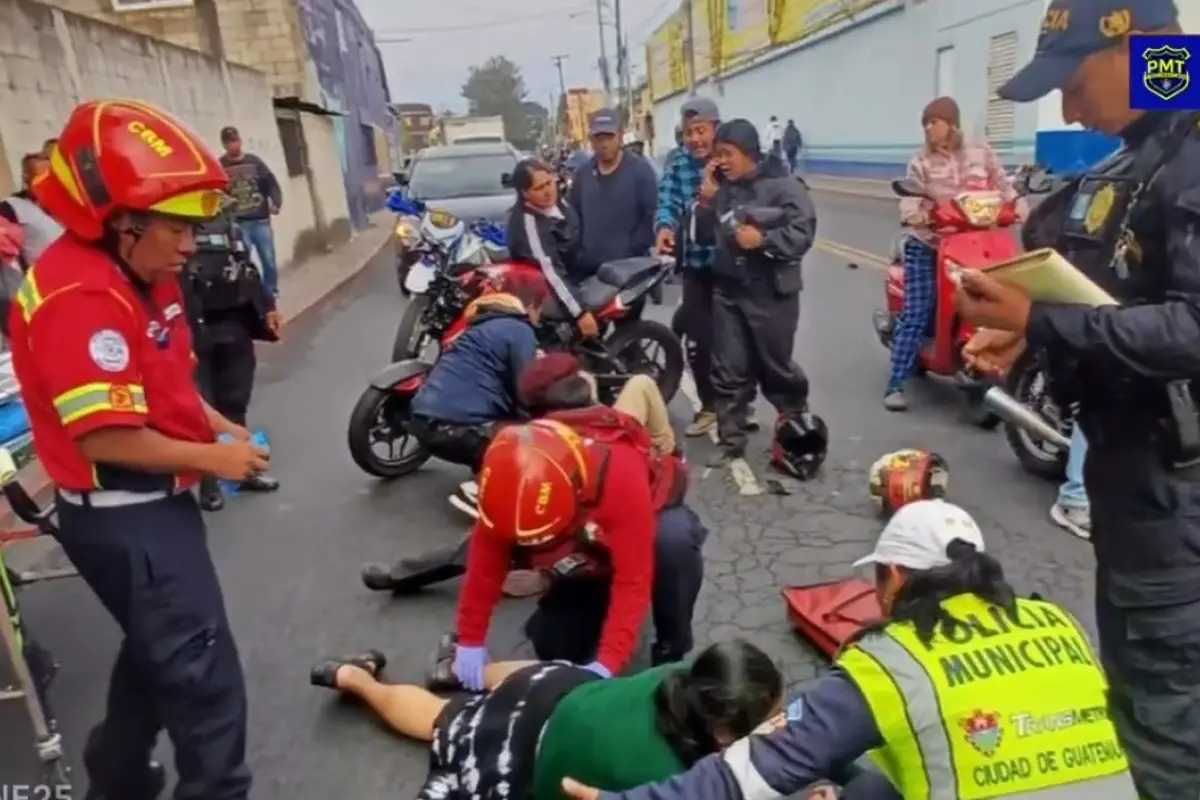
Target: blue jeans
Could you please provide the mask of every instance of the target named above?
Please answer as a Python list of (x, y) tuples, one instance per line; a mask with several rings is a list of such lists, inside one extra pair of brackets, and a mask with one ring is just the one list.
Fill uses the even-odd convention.
[(1063, 507), (1089, 509), (1089, 501), (1083, 480), (1083, 472), (1087, 449), (1087, 443), (1079, 426), (1074, 424), (1072, 431), (1069, 455), (1066, 470), (1066, 480), (1060, 487), (1057, 502)]
[(276, 253), (270, 219), (252, 219), (238, 222), (238, 224), (250, 249), (254, 252), (261, 270), (261, 276), (265, 287), (272, 296), (278, 297), (278, 271), (276, 259)]

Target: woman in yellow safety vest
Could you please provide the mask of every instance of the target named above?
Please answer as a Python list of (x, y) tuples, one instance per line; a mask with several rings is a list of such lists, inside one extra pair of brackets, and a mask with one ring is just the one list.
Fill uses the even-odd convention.
[[(997, 561), (985, 552), (979, 525), (962, 509), (939, 499), (906, 504), (890, 519), (872, 552), (854, 566), (872, 565), (884, 619), (860, 632), (840, 653), (830, 674), (791, 704), (773, 732), (749, 736), (673, 779), (617, 794), (599, 792), (567, 780), (563, 790), (576, 800), (769, 800), (791, 796), (822, 780), (846, 783), (842, 797), (917, 800), (982, 800), (993, 798), (1052, 800), (1136, 800), (1137, 794), (1106, 706), (1106, 681), (1082, 627), (1065, 609), (1043, 600), (1017, 598)], [(847, 766), (865, 754), (871, 765), (847, 781)]]

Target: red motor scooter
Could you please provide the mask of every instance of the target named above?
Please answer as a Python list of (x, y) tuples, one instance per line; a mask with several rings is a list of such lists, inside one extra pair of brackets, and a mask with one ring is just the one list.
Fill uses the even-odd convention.
[[(968, 190), (945, 202), (934, 202), (919, 185), (909, 180), (894, 180), (890, 186), (897, 196), (923, 198), (935, 203), (929, 215), (933, 228), (938, 234), (935, 262), (936, 304), (917, 362), (915, 374), (939, 376), (952, 382), (968, 395), (971, 422), (987, 429), (995, 428), (1002, 421), (982, 403), (983, 395), (991, 385), (989, 381), (972, 373), (962, 360), (962, 349), (974, 332), (974, 326), (959, 319), (953, 302), (957, 272), (968, 269), (977, 269), (1019, 256), (1021, 246), (1007, 229), (1018, 222), (1015, 202), (1006, 200), (996, 191)], [(885, 282), (886, 310), (876, 310), (873, 317), (874, 327), (881, 343), (890, 350), (894, 329), (904, 305), (905, 287), (902, 238), (894, 251)]]

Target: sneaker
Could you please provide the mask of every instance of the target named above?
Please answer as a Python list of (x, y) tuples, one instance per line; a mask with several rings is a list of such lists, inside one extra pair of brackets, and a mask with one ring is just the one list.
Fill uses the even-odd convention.
[(1067, 506), (1056, 502), (1050, 509), (1050, 517), (1057, 525), (1083, 540), (1090, 540), (1090, 511), (1086, 508)]
[(883, 399), (883, 405), (885, 409), (895, 412), (902, 412), (908, 410), (908, 402), (902, 390), (894, 389), (887, 392)]
[(692, 422), (685, 430), (685, 435), (692, 438), (704, 436), (715, 430), (717, 425), (717, 418), (715, 412), (709, 411), (700, 411), (695, 416)]
[(459, 490), (463, 497), (472, 503), (477, 505), (479, 488), (477, 482), (473, 480), (464, 482), (459, 486)]
[(474, 500), (468, 501), (456, 493), (449, 496), (448, 501), (453, 507), (474, 519), (478, 520), (479, 514), (477, 504)]

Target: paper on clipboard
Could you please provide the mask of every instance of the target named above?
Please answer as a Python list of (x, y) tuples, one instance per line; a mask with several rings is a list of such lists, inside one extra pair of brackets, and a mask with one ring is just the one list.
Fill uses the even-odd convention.
[(1044, 248), (1026, 253), (1010, 260), (981, 268), (987, 274), (1004, 283), (1023, 289), (1033, 301), (1087, 305), (1095, 307), (1119, 304), (1117, 300), (1087, 277), (1054, 249)]

